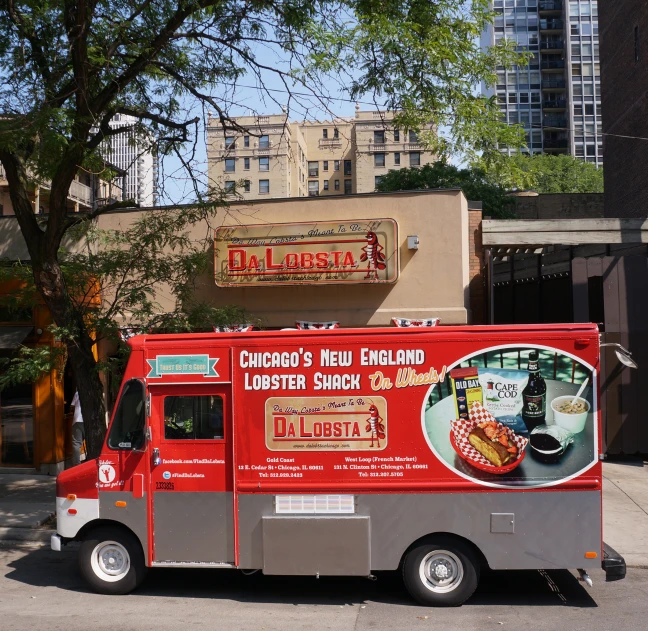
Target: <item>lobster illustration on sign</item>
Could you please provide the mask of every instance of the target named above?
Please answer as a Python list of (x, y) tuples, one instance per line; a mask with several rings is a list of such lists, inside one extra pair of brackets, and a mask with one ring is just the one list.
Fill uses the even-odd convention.
[(366, 235), (367, 245), (361, 248), (363, 252), (360, 257), (361, 262), (367, 261), (367, 275), (363, 278), (378, 280), (378, 270), (382, 270), (386, 269), (384, 250), (383, 246), (379, 244), (378, 237), (376, 233), (372, 231), (368, 231)]
[(380, 415), (377, 407), (372, 404), (369, 408), (370, 417), (367, 421), (366, 429), (364, 430), (371, 433), (371, 447), (374, 447), (374, 439), (377, 443), (377, 448), (380, 448), (380, 439), (385, 439), (385, 428), (382, 417)]

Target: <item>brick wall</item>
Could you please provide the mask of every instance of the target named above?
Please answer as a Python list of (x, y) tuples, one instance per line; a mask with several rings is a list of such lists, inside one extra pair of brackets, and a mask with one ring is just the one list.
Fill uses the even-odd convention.
[[(648, 178), (645, 173), (648, 162), (648, 141), (615, 137), (621, 135), (648, 138), (648, 3), (644, 0), (601, 0), (599, 4), (600, 52), (601, 67), (603, 127), (604, 137), (605, 217), (639, 217), (648, 216)], [(637, 36), (637, 47), (635, 51), (635, 28)]]
[(470, 324), (483, 324), (487, 322), (486, 315), (486, 275), (484, 253), (482, 242), (482, 209), (477, 209), (469, 208), (469, 244), (470, 248), (469, 261), (469, 288), (471, 317)]

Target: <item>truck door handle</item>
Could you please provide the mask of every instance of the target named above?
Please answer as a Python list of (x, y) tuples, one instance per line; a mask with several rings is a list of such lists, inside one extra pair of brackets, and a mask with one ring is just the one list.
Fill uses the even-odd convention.
[(159, 448), (154, 448), (152, 454), (152, 462), (153, 466), (158, 466), (162, 463), (160, 455)]

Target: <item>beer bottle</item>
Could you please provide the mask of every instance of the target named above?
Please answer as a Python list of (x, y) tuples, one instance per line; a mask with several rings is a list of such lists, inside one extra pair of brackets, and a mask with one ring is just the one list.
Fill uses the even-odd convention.
[(541, 376), (538, 363), (538, 352), (534, 350), (529, 353), (529, 358), (528, 367), (529, 375), (528, 382), (522, 393), (523, 399), (522, 417), (529, 432), (537, 426), (545, 423), (546, 411), (546, 384), (544, 378)]

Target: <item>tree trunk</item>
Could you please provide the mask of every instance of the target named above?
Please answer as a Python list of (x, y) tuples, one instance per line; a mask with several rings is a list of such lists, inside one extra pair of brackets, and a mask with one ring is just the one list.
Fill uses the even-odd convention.
[(76, 310), (66, 287), (62, 271), (57, 261), (48, 261), (37, 265), (32, 262), (36, 286), (51, 314), (52, 318), (57, 325), (74, 332), (74, 340), (67, 343), (67, 350), (75, 378), (84, 422), (87, 458), (96, 458), (100, 453), (106, 432), (105, 406), (103, 385), (100, 378), (92, 348), (94, 343), (83, 320), (82, 313)]
[(27, 173), (23, 162), (16, 155), (1, 151), (0, 156), (7, 176), (13, 208), (30, 256), (35, 284), (56, 325), (72, 333), (72, 341), (67, 342), (68, 353), (76, 380), (84, 423), (88, 458), (95, 458), (100, 454), (106, 430), (105, 407), (103, 385), (98, 374), (97, 363), (92, 352), (93, 342), (83, 319), (83, 310), (76, 308), (68, 292), (63, 273), (58, 261), (58, 252), (65, 229), (67, 191), (76, 171), (76, 162), (72, 161), (67, 175), (62, 182), (53, 183), (51, 190), (47, 232), (42, 230), (36, 219), (28, 192), (29, 188)]

